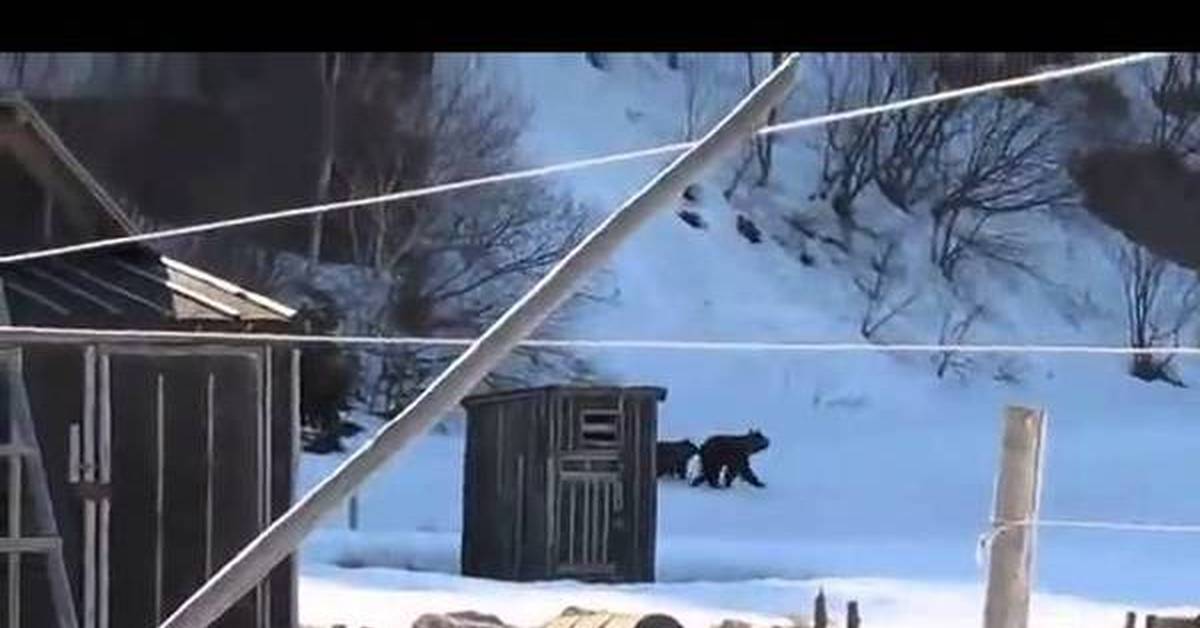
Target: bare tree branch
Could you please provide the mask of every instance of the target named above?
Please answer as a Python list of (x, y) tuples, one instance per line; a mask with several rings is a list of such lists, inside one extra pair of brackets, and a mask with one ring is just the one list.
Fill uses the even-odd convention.
[[(1163, 346), (1179, 346), (1183, 330), (1193, 323), (1200, 308), (1200, 282), (1195, 273), (1186, 273), (1137, 243), (1127, 240), (1119, 247), (1116, 257), (1116, 265), (1120, 275), (1127, 328), (1127, 346), (1137, 349), (1150, 349)], [(1131, 375), (1148, 382), (1163, 381), (1182, 388), (1185, 384), (1174, 372), (1172, 365), (1174, 355), (1157, 355), (1152, 351), (1133, 355), (1129, 367)]]
[(919, 297), (919, 292), (912, 291), (896, 300), (892, 298), (899, 272), (896, 266), (896, 256), (899, 246), (899, 240), (891, 239), (871, 258), (870, 271), (865, 277), (854, 277), (854, 284), (867, 300), (867, 304), (860, 322), (859, 332), (866, 340), (873, 340), (877, 332), (897, 316), (911, 307)]

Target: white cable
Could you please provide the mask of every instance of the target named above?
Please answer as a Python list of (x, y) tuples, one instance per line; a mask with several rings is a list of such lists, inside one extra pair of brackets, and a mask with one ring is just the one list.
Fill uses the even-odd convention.
[(760, 135), (784, 132), (831, 123), (976, 95), (984, 93), (1061, 79), (1142, 62), (1170, 55), (1166, 53), (1140, 53), (1125, 56), (1007, 79), (999, 80), (898, 101), (768, 126), (759, 131)]
[[(531, 339), (523, 342), (522, 346), (539, 348), (735, 352), (943, 353), (1011, 353), (1131, 355), (1142, 354), (1200, 356), (1199, 347), (1168, 347), (1141, 349), (1119, 346), (1073, 345), (896, 344), (805, 342), (653, 340), (619, 339)], [(277, 333), (78, 328), (27, 326), (0, 326), (0, 337), (7, 335), (21, 335), (35, 340), (39, 337), (49, 340), (69, 340), (92, 338), (103, 340), (150, 341), (221, 341), (351, 345), (393, 345), (467, 347), (475, 341), (470, 338), (446, 338), (415, 336), (364, 336), (308, 335)]]
[[(609, 164), (677, 153), (693, 147), (697, 142), (681, 142), (656, 147), (565, 162), (559, 164), (492, 175), (400, 191), (382, 195), (300, 207), (120, 237), (104, 239), (1, 256), (0, 264), (20, 262), (143, 242), (208, 232), (229, 228), (427, 196), (493, 184), (533, 178)], [(773, 125), (760, 129), (756, 134), (767, 135), (786, 132), (989, 92), (1065, 78), (1142, 62), (1169, 55), (1165, 53), (1141, 53), (1070, 67), (985, 83), (880, 105), (865, 107)]]
[(987, 553), (994, 539), (1000, 534), (1008, 530), (1020, 527), (1081, 529), (1124, 532), (1160, 533), (1173, 534), (1200, 534), (1200, 524), (1174, 524), (1073, 520), (1038, 520), (1031, 521), (996, 522), (991, 530), (980, 535), (976, 552), (976, 564), (981, 567), (987, 564)]
[(1048, 527), (1140, 532), (1190, 534), (1200, 534), (1200, 524), (1175, 524), (1124, 522), (1094, 521), (1076, 520), (1039, 520), (1035, 522), (1016, 522), (1010, 526), (1027, 525), (1037, 527)]

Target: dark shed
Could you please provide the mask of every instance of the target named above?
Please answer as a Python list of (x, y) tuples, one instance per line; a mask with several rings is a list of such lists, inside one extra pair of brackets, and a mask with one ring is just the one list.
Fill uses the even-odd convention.
[(653, 582), (655, 569), (656, 498), (655, 461), (658, 404), (666, 398), (665, 389), (649, 387), (546, 387), (473, 396), (462, 401), (468, 416), (464, 479), (461, 563), (464, 575), (521, 581), (566, 578), (589, 581), (622, 582)]
[[(185, 264), (136, 246), (56, 258), (0, 264), (0, 327), (0, 382), (0, 625), (12, 628), (153, 628), (260, 531), (290, 506), (298, 447), (298, 352), (289, 348), (245, 341), (133, 340), (67, 334), (50, 336), (27, 327), (290, 332), (294, 310)], [(0, 98), (0, 255), (132, 233), (130, 221), (24, 101)], [(215, 624), (221, 628), (271, 628), (295, 626), (295, 572), (288, 561)]]

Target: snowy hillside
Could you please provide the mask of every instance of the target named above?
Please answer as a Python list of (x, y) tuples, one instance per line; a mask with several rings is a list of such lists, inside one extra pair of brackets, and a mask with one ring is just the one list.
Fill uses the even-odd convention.
[[(342, 586), (357, 585), (364, 614), (374, 604), (441, 610), (473, 605), (530, 624), (570, 604), (673, 608), (697, 626), (734, 613), (763, 620), (806, 611), (816, 585), (861, 601), (872, 626), (915, 626), (931, 607), (946, 625), (968, 625), (978, 617), (983, 569), (976, 563), (976, 541), (988, 525), (1002, 408), (1010, 402), (1045, 407), (1050, 417), (1043, 518), (1200, 524), (1200, 391), (1131, 379), (1121, 356), (981, 356), (964, 376), (935, 377), (931, 356), (869, 353), (787, 354), (595, 350), (584, 355), (614, 382), (666, 386), (659, 437), (701, 440), (712, 433), (761, 428), (773, 444), (752, 462), (769, 487), (716, 491), (663, 482), (659, 494), (659, 585), (588, 591), (584, 601), (557, 584), (524, 589), (447, 577), (457, 571), (462, 434), (432, 435), (401, 457), (361, 494), (361, 532), (348, 533), (344, 515), (330, 519), (305, 547), (301, 611), (306, 621), (369, 621), (337, 615)], [(801, 264), (782, 217), (795, 211), (826, 215), (811, 195), (818, 167), (811, 143), (824, 137), (815, 129), (778, 140), (772, 183), (766, 188), (722, 197), (736, 162), (713, 174), (690, 206), (708, 225), (698, 230), (666, 211), (617, 254), (610, 270), (620, 293), (616, 304), (591, 306), (574, 324), (573, 336), (585, 338), (858, 342), (865, 300), (853, 284), (866, 262), (817, 245), (809, 249), (814, 265)], [(533, 116), (520, 146), (528, 163), (542, 165), (681, 139), (686, 95), (681, 74), (650, 55), (614, 55), (606, 71), (589, 66), (582, 55), (492, 55), (473, 62), (534, 105)], [(1030, 243), (1028, 260), (1046, 279), (1038, 283), (1000, 273), (979, 275), (973, 287), (989, 308), (963, 342), (1121, 344), (1125, 338), (1124, 305), (1111, 254), (1116, 235), (1086, 218), (1067, 221), (1032, 215), (1016, 226)], [(1117, 625), (1126, 608), (1200, 605), (1200, 535), (1052, 529), (1040, 532), (1035, 610), (1038, 626)], [(944, 294), (921, 269), (925, 223), (895, 219), (877, 211), (872, 226), (899, 236), (911, 283), (923, 296), (880, 335), (888, 342), (938, 342)], [(556, 183), (602, 217), (664, 163), (652, 160), (563, 175)], [(747, 85), (733, 57), (708, 96), (713, 116), (726, 108)], [(806, 71), (785, 118), (820, 109), (807, 97), (816, 79)], [(303, 461), (306, 489), (338, 463), (332, 456)], [(764, 241), (752, 245), (735, 227), (739, 211), (761, 226)], [(535, 611), (523, 611), (525, 591), (558, 594)], [(1187, 383), (1200, 382), (1200, 368), (1181, 357), (1178, 372)]]

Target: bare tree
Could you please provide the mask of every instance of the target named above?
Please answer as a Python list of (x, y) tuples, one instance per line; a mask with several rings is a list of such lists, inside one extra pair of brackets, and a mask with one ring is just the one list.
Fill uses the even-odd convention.
[(946, 280), (953, 282), (963, 261), (973, 258), (1021, 266), (1025, 253), (1015, 232), (994, 230), (993, 222), (1023, 212), (1053, 209), (1070, 198), (1072, 191), (1062, 173), (1054, 141), (1058, 122), (1029, 103), (998, 97), (978, 101), (964, 110), (959, 123), (962, 127), (956, 140), (936, 163), (937, 189), (931, 204), (930, 259), (939, 269)]
[[(1151, 349), (1164, 346), (1179, 346), (1182, 332), (1194, 321), (1200, 302), (1200, 284), (1195, 273), (1186, 273), (1137, 243), (1128, 240), (1118, 248), (1117, 263), (1120, 276), (1126, 316), (1128, 346), (1135, 349)], [(1180, 387), (1185, 385), (1174, 371), (1172, 364), (1174, 355), (1163, 356), (1148, 352), (1133, 354), (1129, 367), (1131, 375), (1146, 382), (1161, 381)]]
[[(971, 259), (1026, 269), (1020, 235), (998, 219), (1008, 214), (1053, 207), (1070, 196), (1070, 189), (1060, 172), (1054, 140), (1059, 129), (1057, 119), (1028, 102), (1003, 95), (966, 103), (952, 102), (891, 112), (848, 123), (828, 125), (822, 155), (821, 177), (815, 197), (827, 199), (845, 234), (870, 232), (857, 219), (856, 200), (873, 185), (893, 207), (907, 215), (925, 207), (931, 214), (930, 259), (951, 282), (964, 261)], [(836, 110), (922, 95), (936, 88), (942, 67), (926, 56), (875, 54), (851, 56), (828, 55), (821, 61), (827, 110)]]
[[(769, 183), (773, 162), (774, 135), (763, 136), (753, 135), (747, 141), (740, 161), (729, 184), (723, 189), (723, 196), (730, 200), (741, 185), (751, 166), (757, 164), (759, 174), (754, 183), (754, 187), (764, 187)], [(760, 81), (755, 52), (744, 52), (744, 58), (748, 90), (752, 90)], [(771, 55), (771, 68), (776, 67), (783, 62), (784, 53), (774, 51)], [(778, 120), (778, 108), (772, 108), (768, 115), (766, 123), (769, 127)]]
[[(317, 185), (316, 196), (319, 203), (326, 203), (332, 200), (331, 186), (336, 150), (336, 134), (338, 91), (343, 55), (339, 53), (323, 53), (316, 56), (320, 75), (322, 120), (321, 147), (321, 163)], [(318, 213), (313, 216), (309, 244), (309, 256), (311, 265), (319, 263), (324, 229), (324, 214)]]
[(899, 240), (891, 239), (872, 257), (867, 275), (854, 278), (854, 284), (867, 300), (867, 304), (860, 322), (860, 333), (866, 340), (874, 340), (877, 332), (896, 317), (911, 307), (919, 297), (919, 292), (913, 291), (899, 298), (894, 298), (897, 291), (896, 283), (902, 279), (895, 259), (899, 246)]
[(683, 79), (684, 135), (686, 140), (695, 139), (706, 119), (712, 95), (713, 81), (712, 69), (703, 54), (684, 54), (679, 61)]
[[(879, 191), (897, 209), (907, 214), (912, 212), (916, 205), (928, 200), (937, 188), (936, 166), (956, 134), (955, 120), (963, 105), (954, 100), (923, 107), (909, 108), (884, 114), (877, 132), (879, 136), (873, 151), (873, 172)], [(885, 66), (895, 99), (915, 97), (931, 91), (934, 81), (928, 73), (913, 65), (909, 59), (891, 59)]]
[[(961, 131), (958, 121), (962, 106), (959, 102), (949, 101), (924, 107), (910, 108), (872, 116), (867, 123), (830, 126), (827, 130), (820, 197), (832, 196), (834, 213), (852, 214), (854, 199), (871, 184), (899, 211), (910, 215), (918, 204), (927, 202), (941, 183), (937, 178), (936, 167), (950, 144)], [(936, 88), (935, 73), (910, 55), (878, 54), (828, 61), (823, 65), (828, 109), (839, 110), (925, 95)]]
[(1161, 69), (1151, 66), (1147, 71), (1145, 83), (1155, 115), (1151, 131), (1151, 140), (1155, 145), (1172, 149), (1184, 155), (1192, 155), (1200, 152), (1200, 133), (1197, 129), (1197, 123), (1200, 119), (1200, 53), (1168, 56)]
[[(583, 212), (567, 199), (555, 195), (534, 181), (479, 188), (426, 198), (395, 211), (381, 211), (364, 232), (375, 239), (363, 249), (370, 252), (370, 265), (388, 287), (382, 312), (365, 311), (357, 324), (373, 334), (473, 337), (498, 316), (583, 234)], [(513, 146), (524, 119), (524, 110), (514, 100), (461, 68), (440, 74), (426, 128), (435, 150), (428, 169), (435, 180), (454, 180), (517, 167)], [(453, 358), (454, 352), (431, 347), (382, 347), (369, 350), (378, 368), (374, 405), (381, 412), (393, 412)], [(583, 371), (582, 363), (567, 352), (538, 350), (521, 352), (488, 381), (492, 385), (519, 380), (524, 376)], [(398, 166), (388, 161), (388, 167), (370, 172), (394, 172)], [(382, 179), (390, 185), (403, 177)]]
[[(759, 187), (765, 187), (769, 182), (772, 170), (773, 160), (773, 151), (776, 139), (774, 135), (760, 136), (756, 135), (754, 138), (760, 173), (755, 185)], [(785, 56), (783, 52), (771, 52), (771, 69), (777, 68), (783, 63)], [(770, 109), (766, 122), (767, 126), (773, 125), (778, 121), (779, 107)]]
[[(883, 116), (870, 116), (865, 118), (827, 125), (822, 150), (820, 178), (813, 196), (828, 201), (839, 223), (843, 243), (847, 249), (852, 248), (852, 234), (864, 231), (856, 216), (856, 200), (876, 179), (876, 150), (879, 132), (884, 120)], [(825, 55), (821, 61), (821, 72), (824, 84), (825, 110), (838, 111), (855, 107), (882, 103), (891, 99), (896, 89), (896, 78), (889, 70), (893, 61), (886, 55), (871, 55), (843, 59), (842, 55)]]

